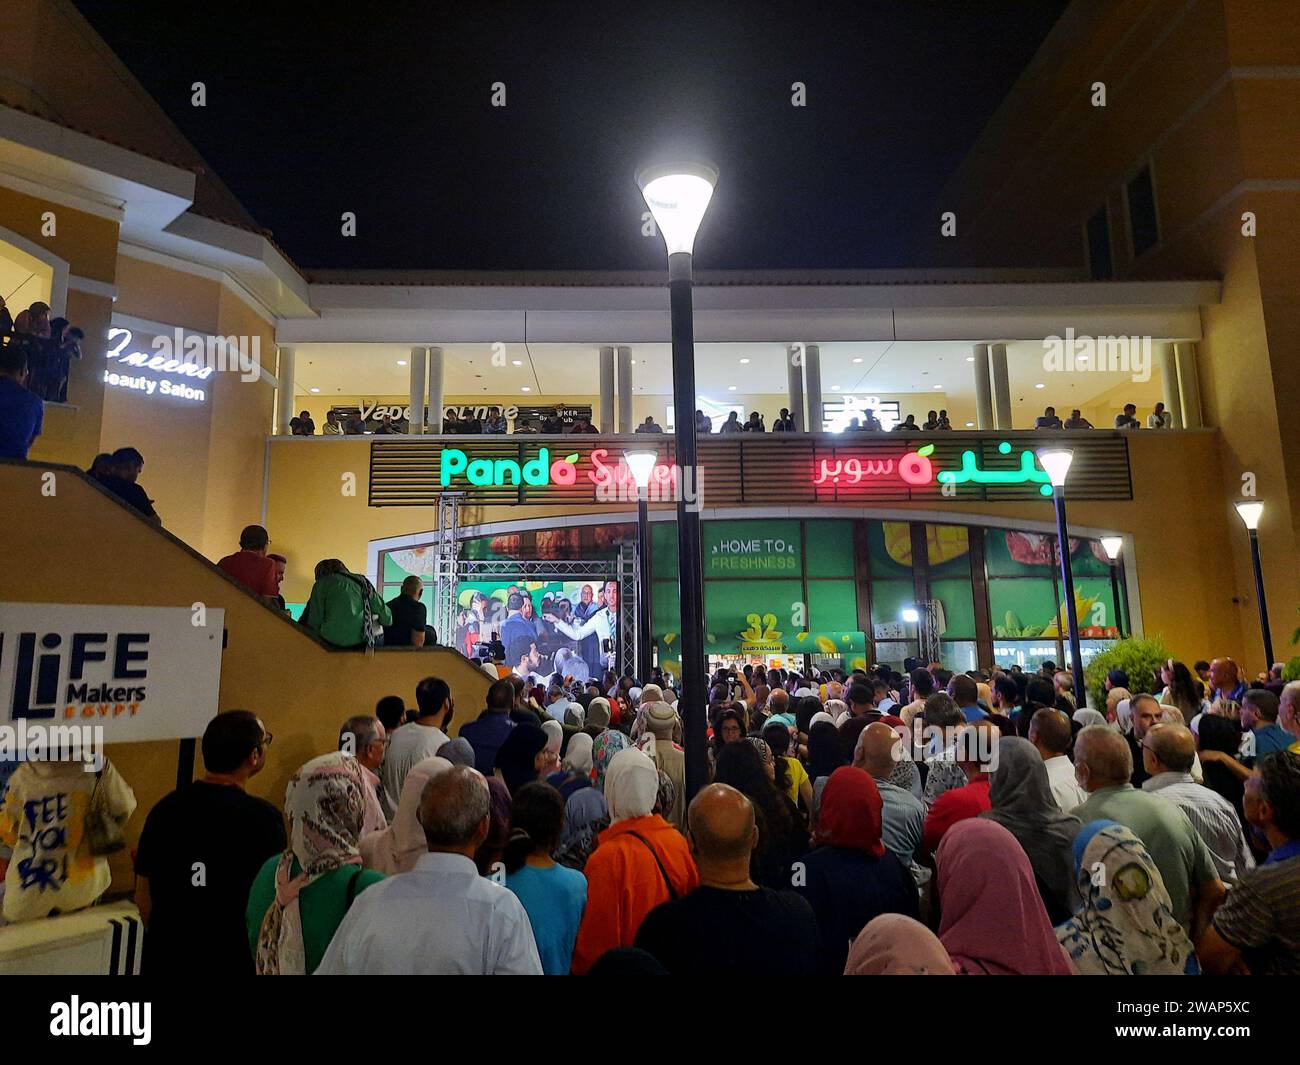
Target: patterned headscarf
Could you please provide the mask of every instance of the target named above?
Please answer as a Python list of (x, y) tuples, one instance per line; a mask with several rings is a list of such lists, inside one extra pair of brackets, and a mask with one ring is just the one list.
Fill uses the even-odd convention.
[(592, 751), (593, 784), (603, 795), (606, 775), (610, 763), (617, 754), (630, 746), (630, 741), (620, 731), (608, 729), (594, 739)]
[(764, 766), (771, 766), (773, 763), (773, 758), (770, 746), (761, 738), (754, 736), (747, 736), (746, 738), (751, 745), (753, 745), (758, 752)]
[[(299, 904), (300, 892), (314, 881), (346, 865), (362, 866), (358, 844), (365, 816), (365, 781), (362, 767), (354, 757), (344, 752), (332, 752), (305, 763), (287, 784), (285, 811), (290, 821), (289, 847), (281, 856), (275, 872), (275, 898), (265, 914), (259, 934), (256, 955), (257, 974), (305, 975), (305, 949)], [(300, 872), (292, 874), (295, 860)]]
[(1113, 822), (1094, 822), (1086, 826), (1076, 842), (1079, 890), (1084, 899), (1084, 908), (1055, 932), (1080, 975), (1199, 975), (1200, 969), (1190, 938), (1173, 915), (1171, 901), (1155, 863), (1138, 837), (1128, 828)]
[(671, 815), (676, 801), (676, 788), (670, 777), (660, 768), (658, 774), (658, 788), (656, 800), (652, 811), (666, 818)]

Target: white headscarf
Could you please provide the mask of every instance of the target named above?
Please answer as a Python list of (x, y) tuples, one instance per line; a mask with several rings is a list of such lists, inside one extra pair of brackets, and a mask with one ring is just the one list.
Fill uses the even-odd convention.
[(835, 725), (835, 720), (833, 716), (825, 711), (821, 711), (813, 715), (809, 722), (809, 728), (811, 729), (812, 725), (822, 722), (827, 722)]
[(658, 771), (653, 761), (639, 749), (627, 748), (614, 756), (606, 773), (604, 791), (612, 824), (621, 821), (650, 814), (654, 808), (659, 788), (659, 778)]
[(428, 844), (418, 817), (419, 807), (424, 788), (429, 780), (452, 767), (452, 763), (438, 756), (433, 756), (417, 763), (409, 770), (402, 789), (395, 817), (387, 828), (362, 837), (359, 847), (364, 866), (389, 876), (412, 870), (420, 855), (428, 851)]
[(562, 763), (562, 768), (567, 771), (584, 776), (590, 776), (593, 766), (592, 753), (593, 737), (584, 732), (576, 734), (571, 738)]
[(1133, 728), (1132, 720), (1131, 699), (1123, 699), (1117, 704), (1116, 709), (1117, 721), (1122, 732), (1127, 735), (1131, 733)]
[(542, 722), (542, 728), (547, 734), (546, 750), (555, 755), (558, 761), (560, 749), (563, 745), (563, 729), (561, 723), (552, 717)]
[(1096, 725), (1106, 726), (1108, 724), (1104, 716), (1098, 711), (1087, 708), (1076, 709), (1073, 715), (1073, 720), (1085, 727)]

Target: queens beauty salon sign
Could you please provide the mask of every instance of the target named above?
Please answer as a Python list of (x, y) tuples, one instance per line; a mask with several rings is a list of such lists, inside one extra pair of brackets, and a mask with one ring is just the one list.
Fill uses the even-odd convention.
[(0, 725), (101, 725), (106, 743), (197, 737), (217, 711), (224, 610), (206, 607), (201, 618), (188, 608), (137, 607), (27, 603), (0, 603)]

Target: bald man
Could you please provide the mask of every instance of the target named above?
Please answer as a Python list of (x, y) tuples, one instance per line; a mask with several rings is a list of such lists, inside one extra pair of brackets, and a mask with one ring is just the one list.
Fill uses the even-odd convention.
[(795, 892), (757, 886), (750, 877), (751, 857), (760, 840), (753, 806), (743, 793), (725, 784), (711, 784), (698, 793), (687, 811), (688, 837), (700, 878), (699, 887), (688, 895), (660, 905), (645, 917), (633, 944), (653, 955), (671, 974), (701, 977), (724, 976), (742, 979), (815, 975), (817, 967), (818, 924), (810, 904)]
[(1089, 799), (1071, 812), (1085, 824), (1097, 820), (1113, 820), (1133, 831), (1143, 843), (1160, 872), (1170, 897), (1175, 917), (1193, 939), (1203, 932), (1225, 893), (1211, 852), (1180, 808), (1164, 797), (1134, 788), (1130, 782), (1133, 771), (1131, 755), (1125, 737), (1108, 726), (1092, 725), (1081, 730), (1075, 740), (1075, 769), (1078, 782), (1089, 794)]
[(1209, 673), (1210, 691), (1206, 696), (1212, 704), (1219, 697), (1239, 703), (1248, 687), (1240, 676), (1240, 669), (1233, 659), (1226, 657), (1214, 659), (1210, 665)]
[(1233, 805), (1216, 792), (1195, 782), (1191, 770), (1196, 752), (1196, 737), (1187, 727), (1160, 723), (1150, 729), (1142, 744), (1143, 757), (1149, 777), (1142, 785), (1142, 791), (1159, 794), (1180, 807), (1210, 851), (1221, 879), (1227, 886), (1235, 886), (1241, 875), (1256, 866)]
[(855, 750), (853, 764), (873, 777), (882, 798), (882, 840), (887, 850), (893, 852), (905, 866), (911, 866), (915, 852), (921, 848), (925, 819), (925, 805), (909, 791), (890, 783), (890, 776), (898, 760), (903, 757), (902, 738), (894, 729), (883, 722), (874, 722), (861, 731)]

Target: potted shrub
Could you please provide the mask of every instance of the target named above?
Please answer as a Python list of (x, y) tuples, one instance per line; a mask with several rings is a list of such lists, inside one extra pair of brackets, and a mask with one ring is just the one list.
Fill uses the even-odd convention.
[(1104, 680), (1111, 670), (1122, 669), (1129, 678), (1129, 689), (1134, 695), (1141, 692), (1154, 693), (1156, 672), (1172, 656), (1161, 635), (1141, 638), (1128, 638), (1115, 641), (1107, 649), (1093, 657), (1085, 668), (1085, 682), (1089, 705), (1104, 712), (1105, 702)]

